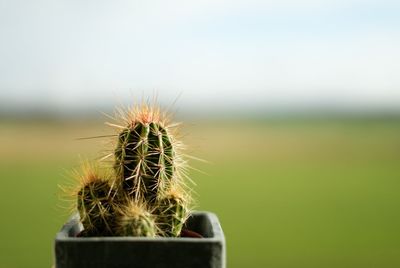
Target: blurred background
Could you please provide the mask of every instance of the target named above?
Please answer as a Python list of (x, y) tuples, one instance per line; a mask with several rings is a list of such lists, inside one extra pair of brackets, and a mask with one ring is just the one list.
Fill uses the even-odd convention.
[(210, 162), (191, 161), (191, 165), (202, 172), (193, 171), (191, 175), (196, 184), (198, 209), (216, 212), (224, 229), (228, 247), (228, 267), (400, 267), (400, 105), (400, 5), (398, 1), (318, 0), (243, 1), (210, 0), (196, 1), (131, 1), (22, 1), (0, 0), (0, 203), (1, 207), (0, 250), (0, 267), (50, 267), (53, 261), (53, 241), (56, 233), (69, 216), (60, 199), (58, 185), (68, 183), (70, 170), (79, 166), (81, 159), (94, 159), (104, 148), (104, 139), (76, 140), (80, 138), (115, 133), (103, 123), (109, 120), (101, 112), (112, 114), (115, 108), (156, 96), (161, 106), (172, 111), (177, 121), (183, 121), (182, 135), (190, 154)]

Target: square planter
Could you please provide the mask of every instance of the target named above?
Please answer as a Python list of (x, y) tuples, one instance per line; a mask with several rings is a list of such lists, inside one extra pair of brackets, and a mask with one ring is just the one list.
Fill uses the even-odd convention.
[(65, 224), (57, 235), (55, 241), (55, 254), (56, 268), (70, 268), (85, 267), (90, 268), (115, 267), (122, 268), (126, 267), (149, 268), (165, 267), (184, 268), (226, 268), (226, 259), (225, 238), (218, 219), (215, 214), (208, 212), (194, 212), (188, 220), (186, 224), (186, 228), (201, 234), (204, 238), (168, 238), (160, 237), (156, 238), (134, 237), (74, 237), (82, 230), (82, 226), (79, 222), (79, 216), (75, 215)]

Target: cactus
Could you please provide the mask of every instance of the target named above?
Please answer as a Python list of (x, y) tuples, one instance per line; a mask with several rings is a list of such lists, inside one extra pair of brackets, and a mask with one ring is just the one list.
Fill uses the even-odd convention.
[(81, 220), (83, 226), (88, 236), (105, 236), (112, 235), (113, 225), (113, 206), (111, 197), (112, 193), (111, 189), (107, 180), (99, 179), (94, 179), (83, 186), (77, 194), (77, 207)]
[(113, 175), (104, 179), (92, 172), (85, 173), (79, 190), (76, 194), (77, 198), (77, 207), (84, 227), (83, 236), (106, 236), (110, 235), (123, 236), (139, 236), (152, 237), (157, 236), (178, 237), (189, 214), (189, 195), (185, 192), (186, 187), (183, 181), (185, 170), (181, 168), (183, 163), (180, 153), (180, 145), (173, 138), (165, 116), (160, 114), (158, 109), (144, 105), (122, 113), (123, 125), (111, 124), (119, 129), (117, 136), (116, 146), (110, 156), (114, 156)]
[(168, 237), (177, 237), (180, 235), (183, 225), (187, 218), (189, 213), (188, 203), (187, 198), (185, 198), (181, 190), (172, 189), (164, 198), (160, 199), (157, 208), (157, 223), (160, 229), (160, 235)]
[(117, 177), (121, 180), (122, 188), (135, 200), (144, 199), (149, 203), (153, 204), (158, 196), (167, 190), (170, 186), (172, 182), (175, 168), (174, 159), (174, 152), (170, 137), (165, 127), (159, 122), (144, 122), (136, 121), (131, 125), (122, 130), (118, 136), (118, 143), (115, 152), (115, 163), (114, 167), (116, 171)]
[(116, 219), (116, 235), (123, 236), (136, 236), (151, 237), (155, 237), (157, 232), (157, 228), (155, 224), (154, 216), (150, 214), (144, 206), (133, 201), (129, 201), (127, 205), (122, 206), (117, 213), (118, 215)]

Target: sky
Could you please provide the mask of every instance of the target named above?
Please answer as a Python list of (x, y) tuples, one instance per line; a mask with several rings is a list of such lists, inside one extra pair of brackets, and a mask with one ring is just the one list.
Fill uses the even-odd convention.
[(70, 1), (44, 0), (32, 1), (0, 0), (0, 105), (9, 109), (22, 109), (34, 107), (52, 107), (61, 110), (86, 109), (113, 106), (119, 103), (129, 103), (137, 99), (157, 96), (161, 103), (171, 104), (178, 98), (176, 105), (185, 109), (265, 110), (272, 109), (333, 109), (400, 110), (400, 1), (282, 0), (278, 1), (228, 0), (177, 1), (149, 0), (144, 1), (126, 0), (107, 1), (103, 0)]

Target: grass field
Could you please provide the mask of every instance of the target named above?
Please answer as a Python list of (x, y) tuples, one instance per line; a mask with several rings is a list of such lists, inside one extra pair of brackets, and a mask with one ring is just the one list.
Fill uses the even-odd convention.
[[(211, 163), (191, 162), (205, 174), (193, 170), (192, 175), (197, 184), (199, 209), (213, 211), (218, 214), (225, 232), (228, 246), (228, 267), (364, 267), (400, 267), (400, 120), (359, 120), (355, 119), (333, 120), (265, 120), (217, 122), (199, 122), (187, 125), (183, 130), (190, 154), (206, 159)], [(1, 180), (0, 195), (1, 212), (0, 245), (0, 267), (8, 268), (21, 267), (50, 267), (52, 263), (52, 251), (54, 235), (68, 216), (68, 212), (60, 208), (58, 184), (68, 181), (65, 176), (71, 168), (76, 167), (80, 156), (91, 158), (101, 149), (100, 140), (77, 140), (75, 138), (107, 134), (111, 131), (100, 122), (4, 122), (0, 124), (0, 176)]]

